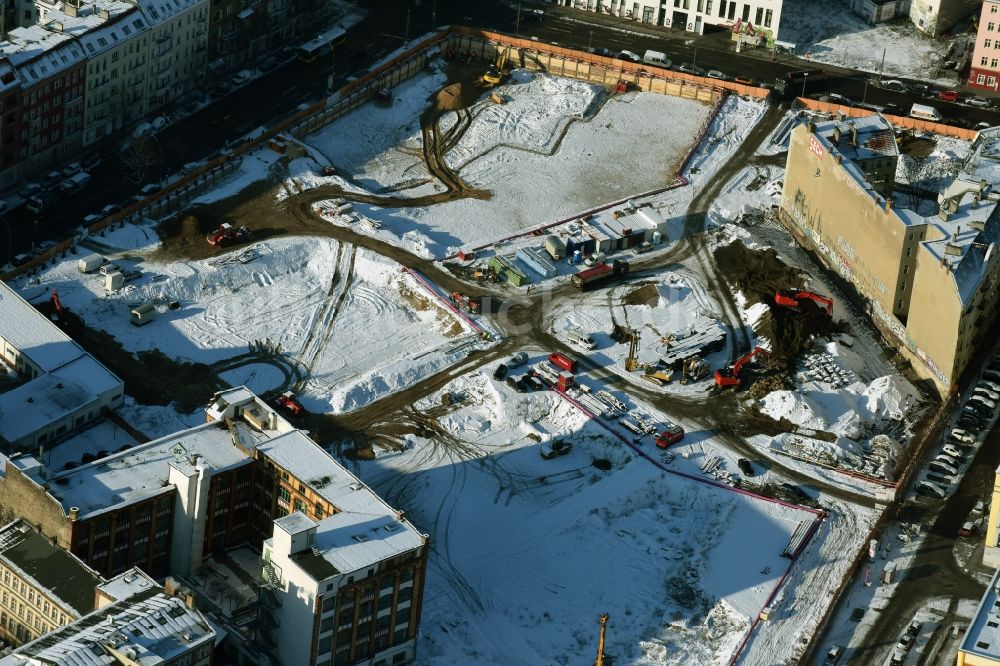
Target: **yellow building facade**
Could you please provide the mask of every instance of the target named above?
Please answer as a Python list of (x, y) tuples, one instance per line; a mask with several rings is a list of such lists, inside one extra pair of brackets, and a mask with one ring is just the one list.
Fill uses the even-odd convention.
[(993, 151), (1000, 153), (1000, 129), (982, 131), (958, 177), (936, 196), (893, 183), (898, 155), (893, 129), (880, 115), (868, 117), (798, 125), (791, 134), (779, 215), (788, 227), (831, 268), (853, 284), (866, 303), (872, 320), (908, 360), (921, 377), (931, 380), (942, 394), (951, 391), (985, 336), (986, 328), (999, 309), (996, 285), (1000, 268), (997, 245), (1000, 240), (1000, 195), (993, 186), (1000, 181), (1000, 169), (994, 169)]

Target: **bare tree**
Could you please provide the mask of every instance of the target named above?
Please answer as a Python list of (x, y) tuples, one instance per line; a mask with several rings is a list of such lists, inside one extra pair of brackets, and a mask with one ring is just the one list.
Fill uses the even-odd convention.
[(161, 161), (161, 152), (158, 143), (151, 137), (144, 137), (134, 141), (123, 149), (120, 155), (120, 160), (122, 164), (125, 178), (130, 182), (140, 184), (146, 182), (148, 177), (153, 170)]

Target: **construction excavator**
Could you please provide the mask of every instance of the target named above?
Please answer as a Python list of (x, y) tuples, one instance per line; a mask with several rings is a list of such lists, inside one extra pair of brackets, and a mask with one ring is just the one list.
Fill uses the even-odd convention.
[(791, 289), (793, 290), (778, 290), (775, 294), (775, 304), (792, 308), (796, 308), (802, 300), (811, 300), (826, 311), (828, 316), (832, 316), (833, 299), (804, 290)]
[(693, 382), (699, 381), (708, 375), (709, 369), (708, 363), (699, 356), (693, 356), (684, 360), (682, 364), (680, 382), (682, 385)]
[(499, 84), (506, 75), (506, 66), (510, 53), (511, 47), (507, 46), (504, 50), (498, 52), (496, 61), (491, 65), (483, 76), (482, 81), (488, 88)]
[(769, 351), (761, 347), (755, 347), (752, 351), (740, 358), (729, 368), (725, 368), (717, 369), (715, 375), (715, 385), (719, 388), (733, 387), (738, 389), (740, 384), (740, 374), (744, 366), (759, 354), (768, 355)]

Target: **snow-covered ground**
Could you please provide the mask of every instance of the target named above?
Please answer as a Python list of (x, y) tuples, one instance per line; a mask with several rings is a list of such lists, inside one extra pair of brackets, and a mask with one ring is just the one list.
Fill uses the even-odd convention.
[[(133, 252), (120, 252), (128, 257), (115, 259), (124, 268), (141, 270), (144, 276), (121, 291), (106, 295), (100, 274), (80, 275), (73, 256), (40, 275), (24, 296), (45, 299), (50, 288), (58, 288), (62, 302), (92, 326), (108, 331), (131, 353), (157, 349), (173, 359), (214, 365), (223, 380), (265, 392), (286, 386), (291, 367), (306, 381), (300, 388), (302, 403), (311, 411), (336, 413), (356, 409), (454, 363), (482, 343), (474, 332), (391, 260), (326, 239), (282, 237), (252, 245), (256, 258), (246, 264), (232, 259), (246, 247), (210, 260), (164, 262)], [(130, 225), (96, 239), (106, 248), (121, 240), (129, 251), (148, 241), (138, 228)], [(129, 308), (148, 301), (158, 305), (159, 317), (140, 328), (129, 324)], [(167, 309), (166, 304), (177, 301), (180, 309)]]
[[(408, 516), (431, 534), (432, 550), (425, 596), (419, 662), (423, 664), (578, 664), (594, 657), (600, 612), (610, 614), (608, 651), (619, 663), (652, 664), (726, 663), (790, 563), (780, 555), (801, 520), (811, 524), (814, 514), (666, 473), (612, 437), (554, 392), (518, 394), (480, 370), (456, 379), (443, 389), (451, 395), (451, 408), (437, 418), (445, 433), (431, 441), (412, 437), (405, 451), (381, 453), (374, 462), (357, 464), (360, 475), (391, 502), (407, 506)], [(572, 452), (545, 461), (538, 452), (557, 439), (573, 441)], [(441, 393), (422, 399), (417, 408), (441, 410)], [(595, 459), (607, 461), (611, 468), (603, 471), (594, 466)]]
[(882, 71), (884, 75), (916, 78), (954, 84), (958, 79), (957, 72), (943, 68), (943, 62), (949, 48), (950, 39), (933, 39), (919, 32), (907, 17), (872, 26), (852, 12), (844, 0), (786, 0), (782, 7), (781, 24), (778, 36), (780, 40), (797, 44), (797, 55), (817, 61), (876, 73)]
[[(518, 69), (507, 84), (495, 90), (510, 101), (499, 106), (484, 98), (470, 109), (473, 116), (470, 127), (448, 155), (448, 162), (470, 186), (491, 191), (490, 199), (464, 198), (424, 207), (383, 208), (355, 203), (355, 212), (380, 224), (378, 237), (425, 256), (442, 257), (466, 245), (479, 245), (573, 215), (592, 207), (669, 184), (673, 166), (686, 154), (711, 107), (686, 99), (650, 93), (632, 93), (608, 98), (602, 87)], [(442, 185), (430, 177), (422, 158), (419, 116), (431, 94), (445, 82), (440, 72), (421, 75), (395, 88), (393, 106), (387, 109), (364, 107), (306, 139), (310, 147), (327, 158), (357, 186), (378, 194), (412, 197), (442, 192)], [(289, 175), (304, 187), (338, 178), (316, 178), (314, 160), (309, 158), (292, 163)], [(456, 117), (447, 113), (441, 124), (445, 132)]]

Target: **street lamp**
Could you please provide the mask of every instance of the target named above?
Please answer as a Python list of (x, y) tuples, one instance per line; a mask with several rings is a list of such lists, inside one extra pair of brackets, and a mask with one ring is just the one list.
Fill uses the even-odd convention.
[(806, 85), (808, 74), (809, 73), (804, 71), (803, 76), (802, 97), (805, 97), (806, 91)]
[(590, 30), (588, 34), (589, 34), (588, 39), (588, 44), (587, 48), (589, 52), (592, 45), (593, 30)]

